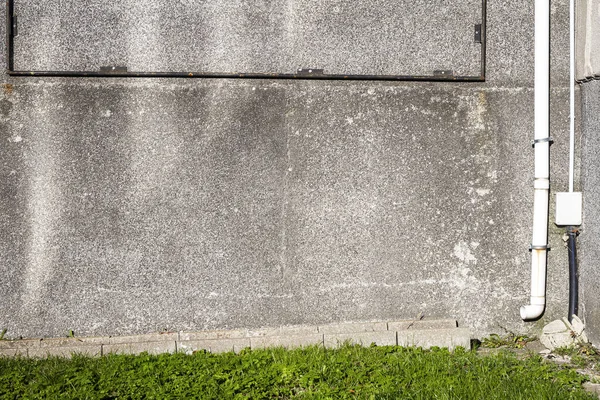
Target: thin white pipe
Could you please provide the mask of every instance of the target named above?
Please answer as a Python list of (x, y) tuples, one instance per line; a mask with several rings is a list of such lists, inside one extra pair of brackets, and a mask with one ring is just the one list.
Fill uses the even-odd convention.
[(522, 319), (527, 320), (538, 319), (543, 313), (545, 308), (548, 231), (548, 212), (550, 181), (549, 165), (550, 153), (549, 125), (550, 75), (550, 0), (535, 0), (535, 70), (534, 93), (534, 113), (535, 119), (534, 136), (535, 140), (534, 159), (535, 168), (532, 251), (531, 284), (531, 293), (530, 304), (521, 307), (520, 312)]
[(570, 152), (569, 175), (569, 192), (574, 192), (574, 174), (575, 140), (575, 7), (574, 0), (570, 0), (570, 84), (569, 82), (570, 90)]

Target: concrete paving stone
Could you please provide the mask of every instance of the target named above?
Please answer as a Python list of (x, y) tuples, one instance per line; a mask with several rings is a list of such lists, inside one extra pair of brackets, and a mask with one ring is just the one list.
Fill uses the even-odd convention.
[(547, 334), (542, 335), (540, 338), (541, 343), (549, 349), (553, 350), (557, 348), (570, 347), (575, 347), (575, 341), (573, 337), (571, 337), (570, 333), (564, 332), (563, 333)]
[(365, 322), (363, 323), (345, 323), (324, 325), (318, 327), (319, 332), (326, 335), (331, 334), (341, 334), (346, 333), (365, 332), (388, 331), (387, 322)]
[(397, 332), (398, 345), (403, 346), (412, 346), (426, 348), (430, 348), (435, 346), (440, 347), (446, 347), (453, 350), (456, 347), (463, 347), (466, 349), (470, 349), (470, 343), (471, 335), (469, 330), (465, 328), (456, 328), (454, 329), (422, 330), (406, 330)]
[(166, 353), (176, 353), (176, 341), (147, 342), (122, 343), (114, 344), (107, 344), (102, 346), (102, 354), (105, 355), (110, 353), (125, 354), (139, 354), (145, 352), (147, 352), (154, 355)]
[(374, 343), (379, 346), (396, 345), (396, 332), (390, 331), (382, 331), (380, 332), (367, 332), (351, 333), (329, 334), (324, 334), (324, 343), (325, 347), (334, 348), (339, 346), (348, 341), (365, 346), (368, 346)]
[(573, 315), (571, 323), (571, 326), (576, 333), (580, 335), (584, 332), (585, 328), (585, 324), (582, 322), (580, 318), (575, 315)]
[(40, 339), (28, 339), (26, 340), (4, 340), (0, 341), (0, 350), (19, 349), (33, 347), (40, 347)]
[(278, 336), (266, 336), (252, 337), (250, 338), (251, 348), (256, 349), (274, 347), (294, 348), (315, 345), (323, 345), (323, 334), (312, 334), (310, 335)]
[(153, 342), (166, 342), (170, 343), (179, 340), (179, 333), (175, 332), (170, 332), (168, 333), (157, 333), (138, 335), (109, 337), (103, 338), (102, 344), (108, 345), (117, 344), (142, 343)]
[(298, 325), (299, 326), (283, 326), (275, 328), (269, 328), (254, 330), (248, 330), (248, 337), (274, 336), (279, 336), (283, 337), (288, 336), (307, 335), (311, 335), (319, 333), (319, 330), (317, 326)]
[(237, 338), (233, 339), (224, 339), (190, 340), (185, 340), (177, 342), (177, 351), (183, 353), (189, 354), (199, 350), (206, 350), (215, 353), (220, 353), (233, 351), (238, 352), (245, 348), (249, 348), (251, 345), (249, 338)]
[(42, 348), (46, 348), (53, 347), (51, 348), (66, 347), (73, 347), (84, 346), (97, 345), (99, 346), (103, 344), (108, 343), (109, 337), (76, 337), (72, 338), (43, 338), (38, 341), (38, 346)]
[(566, 326), (563, 320), (555, 320), (543, 326), (542, 333), (545, 334), (552, 334), (566, 332), (570, 329)]
[(185, 332), (179, 332), (179, 341), (199, 341), (219, 339), (235, 339), (244, 338), (248, 336), (248, 330), (216, 330), (212, 331)]
[(20, 356), (27, 357), (28, 355), (28, 349), (24, 347), (22, 348), (0, 348), (0, 357), (4, 356), (5, 357), (13, 357)]
[(417, 330), (426, 329), (448, 329), (457, 327), (457, 321), (453, 319), (443, 319), (439, 320), (416, 320), (393, 321), (388, 323), (388, 330), (393, 331), (397, 331), (409, 329)]
[(191, 332), (181, 332), (179, 335), (179, 341), (198, 341), (218, 339), (235, 339), (252, 337), (275, 336), (284, 336), (309, 335), (318, 333), (318, 329), (317, 326), (312, 326), (300, 325), (298, 326), (283, 326), (279, 327), (258, 329), (226, 330), (205, 331)]
[(31, 347), (27, 349), (29, 357), (40, 357), (42, 358), (50, 356), (70, 357), (74, 354), (80, 354), (88, 356), (100, 356), (102, 353), (102, 345), (86, 345), (76, 346), (72, 346), (58, 347)]

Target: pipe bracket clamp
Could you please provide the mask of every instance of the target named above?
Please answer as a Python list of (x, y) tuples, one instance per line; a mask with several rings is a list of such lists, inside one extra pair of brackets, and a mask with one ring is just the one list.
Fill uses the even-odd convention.
[(550, 186), (550, 182), (549, 179), (545, 178), (536, 178), (534, 182), (534, 189), (537, 190), (549, 190)]
[(542, 138), (533, 140), (532, 142), (532, 146), (534, 149), (536, 145), (540, 143), (546, 143), (547, 141), (551, 146), (554, 142), (553, 138), (549, 137), (545, 138)]
[(571, 229), (567, 229), (567, 235), (571, 235), (577, 237), (580, 235), (580, 231), (579, 228), (575, 227), (571, 227)]
[(551, 246), (547, 244), (548, 245), (531, 245), (529, 248), (529, 250), (530, 252), (534, 250), (545, 250), (549, 251), (551, 250)]

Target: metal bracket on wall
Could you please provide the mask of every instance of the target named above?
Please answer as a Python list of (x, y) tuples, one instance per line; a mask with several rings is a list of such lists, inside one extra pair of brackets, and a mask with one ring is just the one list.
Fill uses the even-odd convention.
[(6, 0), (6, 40), (7, 62), (7, 73), (9, 74), (13, 72), (14, 66), (14, 38), (18, 32), (16, 32), (15, 25), (12, 21), (16, 21), (16, 15), (14, 15), (14, 4), (13, 0)]
[(107, 74), (126, 74), (128, 70), (126, 66), (104, 66), (100, 68), (100, 71)]
[(534, 250), (545, 250), (550, 251), (551, 249), (550, 245), (530, 245), (529, 250), (531, 252)]
[(14, 12), (14, 6), (15, 0), (6, 0), (6, 9), (7, 13), (6, 24), (7, 74), (11, 76), (44, 77), (137, 77), (151, 78), (155, 77), (172, 78), (226, 78), (249, 79), (295, 79), (318, 80), (374, 80), (389, 81), (472, 82), (485, 82), (486, 76), (486, 34), (487, 0), (482, 0), (481, 13), (481, 24), (475, 25), (475, 42), (481, 44), (480, 70), (478, 75), (468, 76), (456, 76), (452, 70), (446, 70), (434, 71), (433, 75), (380, 75), (358, 74), (326, 74), (323, 69), (299, 69), (294, 73), (258, 73), (200, 72), (189, 71), (181, 72), (142, 72), (128, 71), (127, 67), (102, 67), (97, 71), (63, 71), (15, 70), (14, 56), (14, 39), (17, 35), (17, 17)]
[(297, 74), (300, 75), (307, 75), (311, 76), (318, 75), (324, 75), (324, 69), (307, 68), (305, 69), (298, 69)]
[(8, 34), (14, 37), (18, 36), (17, 17), (18, 16), (14, 15), (10, 18), (10, 20), (7, 27)]
[(540, 143), (549, 143), (549, 145), (552, 145), (554, 142), (553, 138), (549, 137), (546, 138), (536, 139), (532, 141), (532, 146), (534, 149), (536, 145)]
[(454, 76), (454, 72), (451, 70), (436, 70), (433, 72), (433, 76), (443, 77), (447, 77), (450, 78)]
[(474, 39), (475, 43), (482, 43), (482, 24), (476, 24), (475, 27)]

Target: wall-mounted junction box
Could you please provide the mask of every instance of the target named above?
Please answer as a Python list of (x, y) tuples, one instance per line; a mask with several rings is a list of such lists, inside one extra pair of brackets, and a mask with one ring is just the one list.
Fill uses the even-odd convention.
[(582, 224), (582, 192), (562, 192), (560, 193), (556, 193), (556, 225), (561, 226), (578, 226)]

